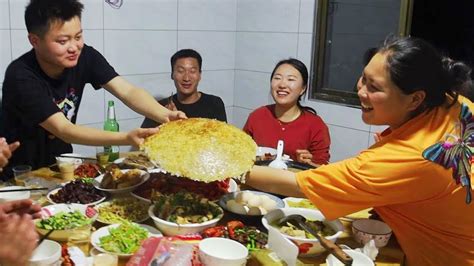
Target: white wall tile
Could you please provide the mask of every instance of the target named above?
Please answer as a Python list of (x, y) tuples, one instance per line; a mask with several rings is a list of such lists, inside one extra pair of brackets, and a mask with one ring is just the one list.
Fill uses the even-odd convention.
[(320, 101), (308, 100), (303, 103), (303, 104), (314, 108), (323, 119), (326, 123), (331, 124), (337, 126), (351, 128), (356, 129), (362, 131), (369, 131), (369, 126), (364, 123), (361, 118), (361, 111), (360, 109), (338, 105)]
[(239, 0), (237, 3), (237, 31), (256, 31), (279, 32), (298, 32), (299, 16), (299, 1), (291, 0)]
[(27, 35), (28, 34), (26, 30), (26, 29), (22, 30), (11, 30), (11, 36), (12, 52), (11, 50), (13, 60), (17, 58), (32, 49), (32, 47), (28, 40)]
[(209, 0), (205, 1), (187, 0), (178, 0), (178, 5), (179, 9), (178, 14), (178, 30), (207, 30), (230, 31), (235, 31), (236, 27), (237, 5), (237, 0)]
[(218, 71), (203, 71), (201, 80), (198, 89), (203, 92), (221, 97), (226, 107), (234, 105), (234, 70), (220, 70)]
[(84, 6), (81, 19), (83, 29), (102, 29), (104, 28), (103, 21), (103, 13), (104, 1), (90, 0), (81, 0), (81, 2)]
[[(178, 49), (182, 49), (189, 48), (194, 49), (200, 53), (203, 59), (203, 63), (202, 70), (234, 69), (235, 65), (235, 32), (200, 31), (178, 31)], [(170, 53), (169, 57), (171, 57)]]
[(95, 90), (90, 84), (87, 84), (84, 91), (79, 110), (76, 123), (79, 124), (84, 124), (103, 123), (105, 119), (105, 100), (104, 89)]
[(103, 55), (104, 55), (104, 45), (103, 30), (84, 30), (83, 37), (84, 37), (84, 41), (87, 45), (91, 46), (98, 51)]
[[(9, 15), (10, 17), (9, 10), (9, 0), (0, 0), (0, 29), (10, 29), (10, 20)], [(3, 38), (2, 41), (3, 43)]]
[(12, 60), (11, 52), (10, 39), (10, 31), (8, 30), (0, 30), (0, 38), (1, 42), (0, 51), (0, 81), (3, 82), (5, 71), (8, 66)]
[(106, 57), (115, 68), (118, 73), (122, 75), (135, 74), (145, 74), (165, 72), (169, 72), (169, 58), (176, 50), (176, 32), (172, 31), (151, 31), (105, 30), (105, 53)]
[(311, 34), (298, 34), (298, 43), (297, 58), (303, 62), (306, 66), (308, 68), (308, 72), (311, 73), (312, 52), (313, 39), (313, 35)]
[(139, 75), (125, 76), (124, 78), (133, 84), (146, 90), (154, 97), (157, 99), (161, 99), (170, 96), (171, 92), (175, 93), (175, 87), (173, 82), (170, 76), (170, 72), (168, 73), (155, 74), (147, 75)]
[(317, 6), (317, 0), (300, 0), (299, 24), (299, 32), (302, 33), (312, 33), (315, 21), (315, 9)]
[(249, 114), (254, 110), (252, 110), (248, 109), (234, 106), (233, 111), (233, 116), (232, 120), (233, 120), (232, 124), (237, 127), (242, 129), (245, 124)]
[(234, 114), (233, 113), (234, 107), (232, 106), (228, 106), (225, 108), (226, 112), (227, 121), (228, 123), (233, 125), (236, 126), (233, 122), (234, 122), (233, 117)]
[[(150, 30), (177, 30), (177, 0), (139, 0), (137, 1), (124, 1), (124, 3), (120, 9), (115, 9), (107, 5), (104, 5), (104, 24), (105, 29), (127, 29)], [(141, 34), (147, 34), (147, 32), (141, 32)]]
[(369, 133), (365, 131), (354, 130), (354, 129), (336, 126), (332, 125), (328, 125), (331, 139), (330, 154), (331, 155), (330, 162), (334, 162), (338, 161), (352, 157), (356, 155), (361, 151), (368, 147), (368, 143)]
[(245, 108), (253, 110), (261, 106), (266, 105), (274, 102), (270, 94), (270, 73), (265, 73), (246, 71), (239, 71), (238, 69), (235, 73), (234, 103), (234, 106), (239, 107)]
[(282, 59), (296, 56), (297, 48), (297, 33), (259, 33), (237, 32), (236, 39), (236, 69), (243, 70), (251, 70), (268, 72), (272, 71), (276, 63)]
[(29, 2), (29, 0), (11, 0), (9, 1), (10, 5), (10, 24), (12, 29), (26, 29), (24, 18), (25, 9), (27, 5)]

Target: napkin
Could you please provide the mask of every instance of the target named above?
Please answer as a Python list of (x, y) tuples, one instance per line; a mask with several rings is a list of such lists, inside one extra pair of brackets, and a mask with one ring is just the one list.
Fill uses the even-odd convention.
[(370, 241), (365, 244), (363, 248), (360, 248), (354, 249), (368, 256), (373, 261), (375, 261), (376, 257), (378, 254), (378, 249), (375, 245), (375, 242), (372, 238)]

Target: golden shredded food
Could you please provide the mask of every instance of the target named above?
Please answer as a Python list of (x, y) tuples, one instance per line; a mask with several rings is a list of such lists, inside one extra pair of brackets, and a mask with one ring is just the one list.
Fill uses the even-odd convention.
[(205, 182), (210, 182), (218, 180), (223, 180), (229, 177), (238, 177), (248, 171), (254, 164), (257, 145), (251, 137), (241, 130), (236, 127), (223, 122), (212, 119), (200, 118), (189, 118), (191, 119), (173, 121), (161, 125), (158, 133), (147, 138), (141, 147), (152, 161), (171, 174)]

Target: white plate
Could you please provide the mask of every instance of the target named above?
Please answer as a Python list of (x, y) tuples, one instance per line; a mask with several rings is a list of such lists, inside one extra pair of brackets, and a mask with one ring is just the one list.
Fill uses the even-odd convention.
[[(53, 204), (63, 204), (61, 203), (55, 202), (51, 199), (51, 195), (58, 193), (59, 190), (63, 188), (61, 187), (53, 190), (48, 193), (47, 196), (46, 195), (48, 201)], [(96, 205), (102, 202), (106, 199), (106, 196), (105, 196), (100, 199), (96, 201), (89, 203), (83, 204), (89, 206)], [(77, 203), (80, 204), (82, 203)]]
[[(142, 170), (136, 169), (132, 170), (137, 170), (141, 172), (141, 176), (142, 180), (138, 183), (132, 186), (118, 189), (108, 189), (102, 188), (101, 189), (100, 184), (104, 176), (104, 174), (100, 175), (94, 179), (93, 184), (95, 188), (99, 190), (108, 192), (112, 194), (127, 193), (132, 191), (139, 186), (145, 182), (149, 179), (150, 175), (148, 172)], [(133, 169), (123, 169), (122, 171), (120, 172), (125, 173), (129, 171)]]
[[(128, 258), (132, 256), (134, 254), (116, 253), (110, 252), (103, 249), (100, 245), (100, 239), (101, 237), (109, 235), (109, 228), (115, 228), (121, 225), (119, 224), (114, 224), (107, 226), (103, 227), (92, 233), (91, 238), (91, 243), (94, 247), (96, 249), (101, 252), (106, 253), (114, 254), (120, 257), (121, 258)], [(152, 236), (159, 237), (163, 236), (161, 232), (155, 228), (151, 226), (142, 224), (138, 224), (149, 232), (149, 237)]]
[(286, 205), (285, 204), (281, 199), (276, 196), (275, 195), (260, 191), (246, 190), (239, 192), (229, 193), (221, 197), (221, 198), (218, 203), (221, 207), (227, 211), (243, 216), (252, 216), (259, 217), (263, 216), (263, 214), (253, 215), (249, 214), (237, 213), (232, 211), (227, 208), (227, 201), (236, 199), (238, 194), (242, 193), (242, 192), (246, 191), (250, 192), (255, 195), (265, 195), (267, 196), (276, 203), (276, 208), (282, 208)]
[[(145, 217), (139, 220), (131, 221), (132, 222), (140, 223), (145, 221), (149, 218), (148, 213), (149, 204), (146, 203), (141, 200), (131, 197), (129, 197), (129, 200), (136, 200), (139, 204), (143, 205), (145, 215), (143, 216)], [(109, 201), (101, 203), (94, 207), (99, 213), (101, 208), (105, 206), (111, 205), (114, 200), (110, 201)], [(108, 222), (100, 219), (100, 214), (97, 219), (97, 221), (98, 221), (105, 224), (112, 224)], [(115, 200), (123, 200), (119, 198)]]
[[(236, 192), (240, 190), (235, 180), (231, 179), (230, 178), (228, 192), (231, 193)], [(131, 192), (130, 195), (138, 199), (146, 202), (151, 204), (151, 200), (140, 196), (136, 194), (133, 192)]]

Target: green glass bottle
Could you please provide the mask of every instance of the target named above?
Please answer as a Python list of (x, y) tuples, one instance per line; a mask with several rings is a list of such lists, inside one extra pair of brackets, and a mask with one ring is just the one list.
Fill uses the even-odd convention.
[[(104, 130), (109, 131), (115, 132), (119, 132), (119, 125), (116, 119), (114, 101), (110, 100), (108, 101), (107, 118), (104, 124)], [(104, 148), (104, 152), (109, 154), (109, 162), (113, 162), (115, 160), (119, 158), (119, 146), (105, 146)]]

